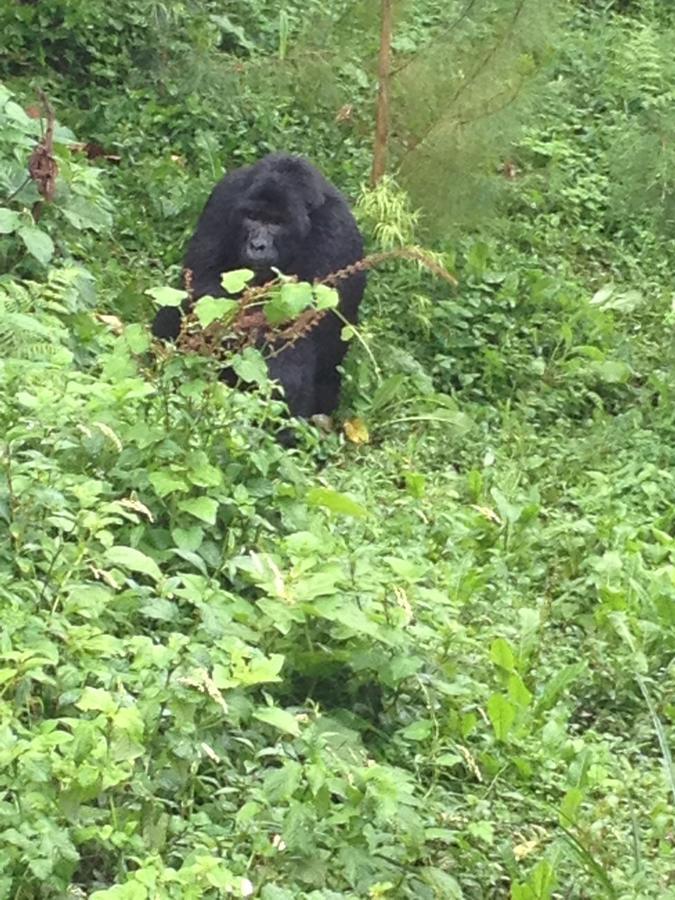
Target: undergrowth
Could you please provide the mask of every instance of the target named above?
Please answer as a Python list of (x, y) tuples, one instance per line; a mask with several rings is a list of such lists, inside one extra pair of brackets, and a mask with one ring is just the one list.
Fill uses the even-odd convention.
[[(367, 171), (368, 146), (357, 130), (341, 143), (339, 123), (323, 115), (311, 129), (285, 96), (277, 102), (247, 83), (216, 126), (211, 83), (179, 109), (180, 83), (166, 51), (203, 46), (199, 66), (217, 68), (282, 51), (277, 39), (302, 34), (295, 3), (287, 29), (268, 3), (234, 4), (224, 17), (208, 4), (156, 6), (150, 26), (158, 46), (136, 58), (140, 9), (125, 2), (119, 32), (80, 31), (72, 64), (97, 61), (90, 83), (59, 68), (55, 34), (36, 57), (60, 119), (106, 152), (90, 163), (71, 130), (57, 126), (58, 192), (35, 219), (40, 196), (23, 173), (41, 126), (23, 110), (34, 101), (20, 55), (36, 43), (35, 18), (66, 14), (62, 3), (13, 7), (2, 14), (15, 50), (5, 70), (14, 90), (0, 93), (0, 583), (0, 897), (182, 898), (256, 896), (269, 900), (337, 898), (663, 898), (674, 896), (675, 530), (671, 180), (666, 141), (660, 166), (637, 164), (652, 155), (654, 128), (667, 130), (672, 23), (655, 4), (585, 4), (566, 27), (547, 98), (509, 149), (515, 173), (499, 212), (470, 232), (439, 235), (433, 250), (460, 282), (457, 290), (421, 268), (392, 261), (370, 276), (366, 314), (347, 365), (341, 422), (331, 435), (300, 424), (297, 449), (282, 450), (273, 435), (284, 422), (284, 406), (254, 355), (239, 363), (260, 389), (244, 394), (219, 383), (212, 360), (151, 346), (147, 289), (173, 282), (184, 237), (221, 166), (254, 157), (275, 139), (326, 162), (332, 179), (355, 192)], [(393, 181), (360, 197), (356, 211), (374, 251), (430, 236)], [(443, 5), (415, 0), (421, 16), (405, 18), (410, 49), (443, 24)], [(108, 23), (104, 6), (73, 4), (68, 15)], [(127, 79), (113, 65), (113, 53), (147, 68)], [(651, 200), (638, 209), (626, 181)], [(247, 139), (245, 103), (258, 121)], [(108, 96), (110, 121), (95, 106)]]

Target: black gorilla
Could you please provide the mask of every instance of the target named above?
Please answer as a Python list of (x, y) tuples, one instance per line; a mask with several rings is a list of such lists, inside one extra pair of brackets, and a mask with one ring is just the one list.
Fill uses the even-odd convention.
[[(188, 246), (183, 265), (193, 273), (192, 286), (195, 300), (203, 295), (224, 296), (219, 276), (226, 271), (247, 267), (256, 273), (255, 284), (261, 284), (273, 277), (271, 267), (310, 283), (359, 260), (363, 255), (363, 240), (345, 198), (315, 167), (302, 158), (280, 153), (269, 155), (250, 167), (240, 168), (225, 176), (212, 191)], [(268, 362), (270, 376), (282, 383), (290, 413), (304, 419), (318, 413), (330, 415), (338, 405), (340, 388), (339, 366), (348, 348), (340, 335), (344, 322), (330, 311), (308, 334)], [(351, 323), (355, 323), (366, 280), (361, 271), (338, 283), (340, 313)], [(151, 330), (156, 337), (175, 340), (180, 330), (181, 311), (175, 307), (163, 307), (157, 313)]]

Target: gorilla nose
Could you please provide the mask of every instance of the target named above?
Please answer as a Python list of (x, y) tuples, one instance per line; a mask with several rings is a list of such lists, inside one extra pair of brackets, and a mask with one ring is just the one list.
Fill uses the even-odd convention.
[(251, 241), (248, 245), (248, 250), (247, 254), (252, 261), (260, 261), (264, 262), (270, 259), (272, 255), (269, 243), (262, 241)]

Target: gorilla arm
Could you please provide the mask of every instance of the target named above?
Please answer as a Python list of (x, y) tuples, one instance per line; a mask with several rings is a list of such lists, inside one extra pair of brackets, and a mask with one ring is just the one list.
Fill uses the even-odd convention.
[[(184, 269), (194, 272), (191, 289), (194, 300), (205, 295), (222, 296), (226, 294), (221, 284), (222, 273), (236, 267), (236, 242), (231, 230), (229, 211), (246, 185), (248, 169), (242, 169), (225, 176), (212, 191), (188, 245), (184, 260)], [(161, 339), (175, 341), (180, 333), (182, 315), (189, 307), (189, 301), (185, 301), (181, 307), (162, 307), (157, 311), (151, 330), (154, 336)]]

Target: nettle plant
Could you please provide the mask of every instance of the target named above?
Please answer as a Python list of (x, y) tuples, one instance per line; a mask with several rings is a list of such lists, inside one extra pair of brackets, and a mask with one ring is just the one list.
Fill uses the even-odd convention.
[(5, 86), (0, 83), (0, 269), (32, 275), (40, 271), (57, 255), (68, 256), (78, 252), (87, 233), (99, 234), (108, 230), (112, 224), (111, 205), (105, 192), (100, 171), (90, 165), (82, 154), (72, 132), (54, 121), (48, 102), (43, 97), (43, 107), (30, 107), (28, 113)]

